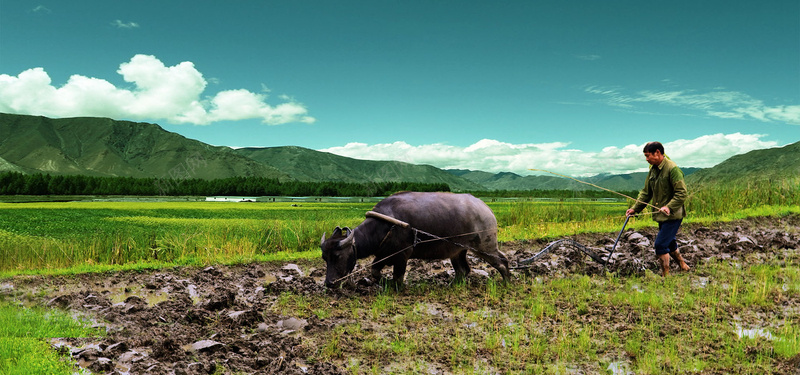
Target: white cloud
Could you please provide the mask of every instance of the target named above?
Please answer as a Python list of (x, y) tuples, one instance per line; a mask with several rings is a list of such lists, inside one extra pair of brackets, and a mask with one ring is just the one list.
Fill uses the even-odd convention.
[[(417, 164), (428, 164), (441, 168), (478, 170), (495, 173), (512, 172), (522, 175), (535, 174), (529, 169), (540, 169), (572, 176), (590, 176), (602, 173), (621, 174), (648, 170), (642, 152), (643, 145), (609, 146), (598, 152), (589, 152), (567, 148), (569, 143), (560, 142), (541, 144), (512, 144), (489, 139), (484, 139), (466, 147), (453, 146), (440, 143), (414, 146), (402, 141), (386, 144), (369, 145), (362, 143), (350, 143), (344, 146), (319, 150), (349, 157), (370, 160), (394, 160)], [(682, 167), (711, 167), (734, 155), (754, 150), (779, 146), (774, 142), (760, 140), (765, 135), (733, 133), (709, 135), (690, 140), (681, 140), (665, 143), (666, 153)]]
[(124, 22), (118, 19), (111, 22), (112, 27), (113, 26), (123, 29), (138, 28), (139, 24), (135, 22)]
[(64, 85), (57, 88), (43, 68), (34, 68), (24, 71), (17, 76), (0, 74), (0, 112), (39, 115), (55, 117), (93, 116), (152, 121), (165, 120), (172, 123), (187, 123), (203, 125), (218, 121), (233, 121), (249, 119), (260, 119), (263, 123), (272, 125), (295, 122), (313, 123), (315, 119), (307, 115), (307, 109), (301, 104), (291, 100), (273, 106), (266, 102), (267, 96), (242, 89), (221, 91), (208, 98), (202, 97), (208, 83), (192, 62), (183, 62), (173, 66), (166, 66), (154, 56), (139, 54), (120, 66), (118, 72), (126, 82), (133, 84), (133, 88), (118, 88), (106, 80), (78, 75), (72, 75)]
[(585, 89), (586, 92), (604, 96), (607, 104), (628, 109), (635, 108), (637, 104), (652, 103), (667, 105), (705, 112), (709, 116), (730, 119), (752, 119), (765, 122), (780, 122), (793, 125), (800, 125), (800, 105), (776, 106), (769, 106), (762, 101), (740, 92), (719, 90), (703, 93), (696, 93), (691, 90), (653, 91), (647, 90), (638, 92), (634, 94), (623, 94), (619, 88), (605, 88), (593, 86)]

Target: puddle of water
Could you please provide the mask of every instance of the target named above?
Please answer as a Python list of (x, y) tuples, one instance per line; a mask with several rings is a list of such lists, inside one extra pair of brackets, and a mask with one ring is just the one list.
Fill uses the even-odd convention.
[(130, 368), (131, 367), (129, 367), (119, 363), (115, 364), (116, 371), (121, 375), (128, 375), (130, 372)]
[(276, 281), (277, 281), (277, 276), (273, 274), (267, 274), (266, 276), (262, 278), (264, 284), (270, 284)]
[(752, 339), (759, 338), (765, 338), (768, 340), (773, 340), (774, 337), (768, 330), (761, 328), (745, 329), (737, 323), (736, 326), (737, 330), (736, 331), (739, 338), (748, 338)]
[(707, 277), (699, 277), (698, 279), (694, 280), (692, 280), (692, 285), (695, 287), (701, 288), (705, 288), (708, 284), (709, 282), (709, 278)]
[(614, 375), (622, 375), (635, 374), (631, 371), (629, 363), (622, 361), (615, 361), (610, 363), (606, 370), (610, 371)]
[(121, 286), (119, 287), (111, 287), (106, 290), (109, 292), (108, 298), (114, 304), (121, 303), (131, 296), (136, 296), (143, 299), (150, 307), (162, 302), (169, 300), (169, 294), (161, 290), (152, 290), (144, 289), (140, 286)]
[[(60, 338), (52, 338), (48, 340), (52, 347), (56, 349), (65, 348), (70, 352), (70, 356), (81, 350), (92, 348), (100, 351), (99, 343), (89, 343), (82, 346), (73, 346), (68, 342)], [(76, 360), (67, 360), (78, 366), (78, 370), (72, 373), (77, 375), (91, 374), (93, 373), (87, 369), (93, 363), (86, 361), (83, 359)], [(120, 367), (120, 365), (116, 365), (118, 372), (122, 375), (129, 375), (129, 368)]]

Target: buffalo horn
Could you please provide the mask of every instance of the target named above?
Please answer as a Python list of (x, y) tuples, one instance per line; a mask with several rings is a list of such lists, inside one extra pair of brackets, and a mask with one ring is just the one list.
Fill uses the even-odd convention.
[(354, 240), (354, 231), (353, 231), (348, 228), (346, 228), (348, 233), (346, 237), (342, 240), (339, 243), (340, 248), (342, 248), (352, 244)]

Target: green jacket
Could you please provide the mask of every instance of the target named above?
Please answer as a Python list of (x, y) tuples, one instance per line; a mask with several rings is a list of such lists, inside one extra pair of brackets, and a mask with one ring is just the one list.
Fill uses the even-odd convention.
[(672, 214), (668, 216), (653, 208), (653, 220), (660, 222), (684, 218), (687, 215), (684, 207), (684, 202), (688, 195), (683, 173), (675, 163), (667, 157), (657, 166), (651, 166), (644, 187), (640, 192), (638, 196), (639, 201), (632, 207), (636, 213), (641, 212), (646, 206), (643, 202), (647, 202), (659, 208), (665, 206), (669, 207)]

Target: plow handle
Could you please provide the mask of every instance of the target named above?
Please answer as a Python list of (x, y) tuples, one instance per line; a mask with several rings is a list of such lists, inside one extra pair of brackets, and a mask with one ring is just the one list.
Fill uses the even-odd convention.
[(626, 215), (626, 219), (618, 235), (616, 240), (613, 245), (611, 251), (605, 261), (603, 269), (605, 272), (606, 268), (606, 267), (612, 256), (620, 238), (631, 216)]

